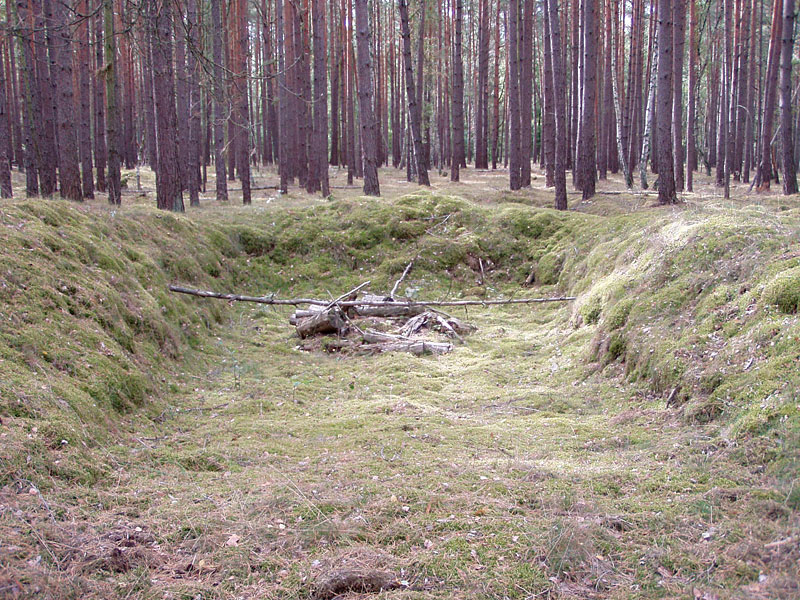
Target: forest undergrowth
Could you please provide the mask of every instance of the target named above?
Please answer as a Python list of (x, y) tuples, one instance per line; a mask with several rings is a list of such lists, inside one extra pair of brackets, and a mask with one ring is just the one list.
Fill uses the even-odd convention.
[[(570, 213), (549, 210), (550, 196), (537, 179), (532, 190), (509, 194), (491, 174), (467, 172), (461, 185), (434, 178), (434, 191), (418, 191), (385, 173), (384, 200), (366, 199), (334, 180), (332, 200), (262, 190), (251, 208), (205, 204), (183, 216), (158, 212), (131, 194), (121, 208), (43, 200), (4, 201), (0, 208), (0, 545), (0, 597), (89, 598), (795, 598), (800, 592), (798, 448), (800, 444), (800, 212), (794, 199), (745, 197), (746, 187), (723, 202), (709, 185), (677, 207), (652, 207), (653, 196), (626, 194), (609, 181), (590, 204), (573, 197)], [(413, 298), (500, 298), (571, 294), (575, 303), (460, 309), (452, 313), (478, 329), (445, 357), (351, 356), (301, 352), (286, 310), (169, 295), (169, 282), (250, 294), (333, 297), (368, 279), (374, 292), (387, 292), (412, 258), (415, 266), (400, 290)]]

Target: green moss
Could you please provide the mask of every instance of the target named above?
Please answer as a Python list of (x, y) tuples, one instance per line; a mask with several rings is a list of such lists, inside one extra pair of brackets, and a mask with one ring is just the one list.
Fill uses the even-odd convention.
[(549, 285), (557, 283), (562, 266), (562, 260), (556, 253), (545, 253), (539, 260), (536, 268), (535, 281), (544, 285)]
[(781, 272), (766, 284), (762, 293), (762, 300), (765, 304), (777, 306), (780, 311), (789, 314), (797, 313), (800, 308), (800, 266)]
[(580, 314), (585, 324), (590, 325), (598, 323), (603, 309), (603, 303), (601, 297), (598, 295), (593, 295), (583, 302), (580, 308)]
[(624, 327), (627, 321), (634, 304), (634, 300), (629, 298), (625, 298), (613, 305), (605, 319), (604, 323), (607, 329), (613, 331)]

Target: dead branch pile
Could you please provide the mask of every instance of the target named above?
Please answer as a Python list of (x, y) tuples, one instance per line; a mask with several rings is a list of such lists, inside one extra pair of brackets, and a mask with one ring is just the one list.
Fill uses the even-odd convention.
[[(431, 354), (445, 354), (452, 350), (454, 341), (463, 342), (463, 336), (475, 330), (475, 327), (443, 313), (390, 295), (382, 296), (364, 292), (358, 299), (359, 292), (366, 284), (362, 285), (326, 305), (310, 304), (305, 308), (297, 309), (288, 320), (294, 325), (300, 338), (304, 340), (300, 347), (306, 350), (321, 350), (354, 354), (374, 354), (386, 352), (408, 352), (416, 355)], [(334, 335), (334, 339), (319, 336)]]

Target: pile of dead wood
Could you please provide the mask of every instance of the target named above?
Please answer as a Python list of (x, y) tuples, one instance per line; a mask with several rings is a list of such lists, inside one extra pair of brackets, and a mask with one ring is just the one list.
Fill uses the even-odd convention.
[(367, 281), (337, 298), (328, 301), (311, 298), (282, 299), (271, 296), (251, 296), (194, 289), (176, 285), (169, 285), (170, 291), (206, 298), (260, 303), (270, 305), (304, 307), (296, 309), (289, 319), (302, 340), (301, 349), (354, 353), (409, 352), (417, 355), (428, 354), (442, 354), (452, 351), (454, 342), (463, 342), (463, 336), (473, 332), (476, 328), (432, 307), (452, 306), (459, 307), (574, 301), (575, 297), (518, 298), (487, 300), (414, 300), (397, 296), (397, 289), (413, 267), (411, 261), (388, 295), (377, 295), (364, 291), (371, 282)]
[[(296, 310), (288, 320), (295, 326), (298, 334), (304, 341), (301, 347), (308, 350), (320, 348), (330, 352), (373, 354), (385, 352), (409, 352), (417, 355), (428, 354), (443, 354), (453, 350), (453, 342), (463, 342), (463, 336), (475, 331), (475, 327), (449, 315), (403, 298), (388, 295), (384, 296), (367, 293), (359, 294), (363, 285), (326, 305), (308, 304), (306, 308)], [(321, 344), (314, 343), (316, 338), (332, 334), (334, 339), (327, 339)]]

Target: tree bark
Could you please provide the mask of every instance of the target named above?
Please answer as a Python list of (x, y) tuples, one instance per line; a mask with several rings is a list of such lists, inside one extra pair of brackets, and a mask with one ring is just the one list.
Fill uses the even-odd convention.
[(659, 0), (658, 9), (658, 59), (657, 112), (658, 188), (660, 204), (671, 204), (677, 202), (675, 185), (671, 130), (672, 120), (672, 95), (673, 43), (672, 0)]
[(521, 38), (520, 70), (520, 182), (521, 187), (529, 187), (531, 183), (532, 131), (532, 73), (534, 1), (530, 0), (524, 0), (523, 7), (523, 20), (521, 26), (522, 34)]
[(464, 87), (462, 53), (462, 10), (462, 0), (454, 0), (454, 15), (455, 33), (453, 49), (453, 79), (451, 105), (452, 117), (452, 145), (451, 168), (451, 181), (456, 182), (460, 180), (460, 167), (465, 158), (464, 145)]
[(577, 152), (577, 161), (576, 168), (579, 174), (576, 180), (584, 201), (594, 196), (596, 185), (596, 151), (595, 118), (597, 83), (597, 19), (596, 0), (583, 0), (584, 23), (583, 28), (583, 64), (581, 88), (582, 97), (581, 104), (580, 146)]
[(314, 90), (313, 117), (314, 121), (313, 142), (313, 155), (316, 162), (316, 170), (322, 196), (326, 197), (330, 195), (328, 172), (327, 147), (328, 137), (327, 102), (326, 46), (325, 39), (326, 28), (325, 19), (325, 0), (313, 0), (313, 40), (314, 62)]
[(225, 0), (210, 0), (212, 25), (213, 81), (213, 126), (216, 198), (218, 202), (228, 202), (227, 179), (227, 167), (224, 153), (225, 137), (224, 129), (225, 119), (223, 100), (225, 84), (222, 43), (222, 33), (221, 3)]
[(798, 194), (798, 188), (794, 150), (792, 103), (792, 94), (791, 77), (792, 71), (793, 35), (796, 15), (795, 10), (795, 0), (783, 0), (783, 24), (781, 62), (780, 97), (782, 153), (783, 179), (783, 190), (785, 195)]
[[(4, 143), (0, 143), (0, 198), (11, 198), (13, 194), (11, 182), (11, 171), (10, 160), (8, 152), (8, 144)], [(0, 131), (5, 135), (9, 128), (9, 124), (7, 108), (8, 104), (6, 97), (6, 80), (3, 56), (2, 55), (2, 47), (4, 40), (0, 39)]]
[(89, 199), (94, 198), (94, 180), (92, 154), (91, 125), (92, 116), (90, 102), (91, 88), (90, 75), (92, 71), (91, 66), (89, 30), (90, 21), (87, 0), (81, 0), (79, 7), (78, 24), (76, 29), (77, 45), (77, 57), (80, 70), (77, 77), (78, 81), (80, 127), (78, 133), (81, 167), (83, 197)]
[[(616, 129), (616, 144), (619, 162), (622, 168), (626, 186), (630, 190), (633, 186), (633, 176), (629, 164), (625, 145), (623, 139), (623, 130), (621, 116), (622, 112), (617, 79), (617, 60), (618, 48), (614, 47), (611, 51), (612, 68), (611, 69), (612, 88), (614, 107), (614, 112), (617, 124)], [(617, 22), (616, 14), (612, 20), (614, 28), (611, 38), (616, 41), (620, 40), (617, 29)]]
[(237, 117), (236, 130), (235, 150), (237, 154), (237, 169), (242, 189), (242, 201), (245, 206), (251, 204), (250, 133), (249, 80), (248, 63), (247, 59), (249, 39), (248, 30), (248, 0), (235, 0), (237, 6), (235, 26), (237, 46), (235, 50), (236, 63), (233, 68), (235, 75), (234, 83), (236, 112)]
[(377, 124), (373, 109), (373, 72), (372, 59), (370, 53), (371, 45), (370, 41), (371, 37), (367, 0), (356, 0), (355, 5), (358, 54), (359, 94), (359, 117), (363, 150), (364, 170), (364, 183), (363, 190), (366, 195), (379, 196), (380, 192), (377, 169), (378, 158), (377, 153)]
[(551, 54), (551, 60), (553, 68), (553, 82), (556, 129), (556, 136), (554, 170), (555, 198), (555, 208), (559, 210), (567, 210), (566, 177), (567, 134), (564, 75), (562, 56), (561, 35), (560, 24), (557, 0), (547, 0), (549, 11)]
[(190, 199), (190, 206), (199, 206), (200, 172), (200, 151), (201, 119), (200, 115), (201, 101), (199, 82), (198, 64), (196, 53), (201, 51), (197, 10), (197, 0), (187, 0), (187, 37), (189, 50), (187, 63), (189, 94), (189, 142), (187, 168), (188, 172), (187, 182)]
[(475, 117), (475, 169), (488, 169), (488, 92), (490, 27), (489, 22), (489, 5), (488, 0), (479, 0), (478, 51), (478, 66), (476, 98), (477, 106)]
[(555, 97), (553, 86), (552, 53), (548, 2), (546, 0), (543, 4), (544, 59), (543, 84), (544, 106), (542, 138), (543, 136), (545, 171), (545, 187), (554, 187), (555, 134)]
[(413, 146), (414, 156), (417, 168), (418, 181), (420, 185), (430, 186), (428, 174), (423, 155), (421, 121), (421, 108), (418, 104), (412, 65), (410, 32), (407, 0), (399, 0), (399, 8), (401, 27), (401, 34), (403, 42), (403, 56), (405, 72), (406, 93), (408, 100), (411, 125), (411, 133), (413, 140)]
[(509, 0), (506, 36), (508, 52), (508, 68), (506, 80), (506, 89), (508, 106), (509, 139), (508, 156), (510, 187), (512, 191), (521, 189), (521, 159), (520, 152), (521, 134), (520, 130), (521, 119), (519, 85), (520, 77), (519, 71), (520, 59), (519, 36), (518, 32), (520, 23), (519, 12), (520, 0)]
[(771, 156), (771, 146), (777, 84), (780, 53), (778, 49), (782, 34), (782, 0), (774, 0), (773, 9), (773, 16), (769, 46), (767, 70), (764, 82), (764, 94), (760, 141), (761, 158), (756, 179), (756, 185), (759, 191), (769, 191), (773, 172)]
[(684, 168), (683, 135), (683, 79), (686, 27), (686, 0), (673, 0), (674, 28), (673, 33), (674, 43), (673, 66), (673, 94), (672, 117), (672, 134), (675, 183), (677, 191), (682, 191), (685, 185)]
[(696, 0), (689, 0), (689, 18), (690, 22), (689, 31), (688, 85), (686, 143), (687, 147), (686, 158), (686, 188), (688, 192), (693, 192), (693, 172), (696, 166), (696, 135), (695, 131), (697, 74), (696, 62), (697, 54), (697, 35), (696, 31), (697, 25)]
[(157, 207), (164, 210), (183, 212), (184, 208), (178, 159), (177, 136), (177, 121), (174, 72), (172, 60), (173, 56), (171, 3), (167, 0), (148, 0), (148, 17), (153, 33), (153, 70), (157, 125), (158, 164), (156, 171), (156, 193)]
[(105, 79), (106, 111), (106, 138), (108, 149), (108, 171), (107, 184), (109, 205), (121, 205), (120, 144), (120, 130), (119, 101), (117, 77), (116, 40), (114, 22), (113, 0), (103, 0), (104, 30)]

